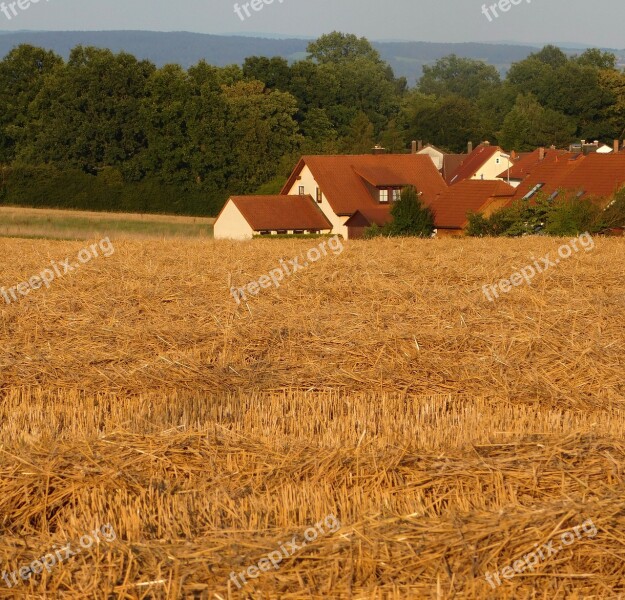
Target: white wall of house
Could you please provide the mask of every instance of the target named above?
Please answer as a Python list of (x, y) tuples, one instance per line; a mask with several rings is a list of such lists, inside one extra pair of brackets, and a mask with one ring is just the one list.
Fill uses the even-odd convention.
[(251, 240), (255, 232), (240, 212), (232, 200), (228, 201), (214, 225), (214, 239)]
[(482, 179), (485, 180), (491, 180), (495, 181), (500, 180), (507, 181), (506, 177), (499, 179), (498, 175), (502, 174), (508, 169), (508, 159), (503, 156), (503, 152), (498, 151), (486, 162), (472, 178), (478, 180)]
[(444, 157), (443, 153), (431, 147), (426, 147), (421, 150), (417, 154), (425, 155), (429, 156), (432, 160), (434, 164), (439, 171), (442, 170)]
[[(304, 186), (304, 194), (310, 194), (316, 203), (318, 185), (309, 167), (305, 165), (300, 174), (300, 179), (295, 182), (291, 189), (287, 191), (287, 195), (300, 195), (300, 186)], [(322, 193), (322, 202), (317, 204), (331, 223), (333, 228), (331, 233), (341, 235), (347, 240), (347, 228), (345, 224), (350, 217), (340, 216), (336, 215), (328, 202), (326, 197)]]

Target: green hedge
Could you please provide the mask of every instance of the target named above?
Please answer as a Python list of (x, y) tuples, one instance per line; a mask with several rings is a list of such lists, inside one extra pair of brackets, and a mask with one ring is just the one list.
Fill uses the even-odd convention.
[(0, 191), (0, 204), (30, 207), (116, 212), (146, 213), (203, 216), (217, 216), (228, 195), (220, 191), (188, 190), (163, 183), (155, 179), (147, 179), (137, 182), (125, 182), (120, 172), (115, 169), (105, 169), (96, 176), (74, 169), (61, 170), (51, 166), (19, 166), (6, 170)]

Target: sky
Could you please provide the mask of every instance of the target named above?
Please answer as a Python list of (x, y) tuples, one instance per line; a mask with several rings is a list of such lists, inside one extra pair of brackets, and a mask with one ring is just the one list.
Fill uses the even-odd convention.
[[(224, 34), (250, 33), (283, 34), (314, 38), (334, 30), (352, 33), (374, 40), (399, 40), (445, 42), (479, 42), (566, 43), (624, 49), (625, 43), (622, 28), (625, 6), (622, 0), (514, 0), (518, 5), (508, 4), (508, 12), (482, 10), (484, 0), (304, 0), (274, 0), (256, 12), (248, 7), (249, 18), (241, 7), (241, 18), (235, 13), (233, 0), (40, 0), (22, 10), (14, 4), (17, 16), (6, 6), (10, 19), (0, 11), (0, 31), (33, 30), (128, 30), (183, 31)], [(241, 0), (240, 6), (251, 0)], [(21, 0), (23, 5), (30, 0)]]

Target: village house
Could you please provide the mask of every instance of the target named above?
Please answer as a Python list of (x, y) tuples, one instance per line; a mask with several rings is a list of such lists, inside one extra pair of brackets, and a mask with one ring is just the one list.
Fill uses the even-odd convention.
[(595, 153), (586, 154), (567, 154), (555, 157), (551, 160), (544, 160), (535, 166), (516, 188), (514, 195), (508, 204), (518, 200), (530, 200), (541, 194), (551, 200), (562, 196), (574, 194), (579, 198), (590, 198), (604, 208), (610, 203), (615, 193), (625, 186), (625, 153)]
[(485, 180), (497, 181), (500, 173), (509, 164), (510, 156), (503, 151), (500, 147), (492, 145), (487, 141), (480, 144), (473, 151), (469, 143), (469, 154), (458, 167), (454, 172), (449, 175), (448, 184), (454, 185), (466, 179)]
[(446, 182), (449, 183), (452, 176), (458, 169), (468, 155), (466, 154), (459, 154), (447, 153), (433, 145), (429, 144), (423, 145), (422, 141), (413, 142), (413, 153), (424, 154), (430, 157)]
[(468, 224), (468, 213), (480, 213), (487, 217), (496, 211), (508, 205), (515, 192), (514, 188), (501, 181), (465, 179), (459, 183), (450, 187), (442, 193), (429, 205), (435, 216), (436, 237), (460, 236), (464, 234), (464, 231)]

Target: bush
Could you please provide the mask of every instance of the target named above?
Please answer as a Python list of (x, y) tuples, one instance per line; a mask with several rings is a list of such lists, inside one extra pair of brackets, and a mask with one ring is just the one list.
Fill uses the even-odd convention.
[(227, 197), (225, 192), (216, 190), (188, 189), (165, 184), (153, 177), (136, 182), (125, 182), (121, 173), (115, 168), (104, 169), (96, 177), (77, 169), (61, 169), (47, 165), (35, 167), (21, 166), (9, 169), (0, 194), (0, 202), (7, 205), (94, 211), (176, 214), (198, 216), (216, 216)]
[(578, 235), (585, 232), (596, 232), (606, 227), (605, 221), (625, 222), (625, 192), (623, 192), (623, 198), (613, 204), (612, 213), (604, 212), (591, 198), (581, 198), (560, 194), (557, 201), (552, 201), (540, 195), (533, 201), (521, 200), (516, 202), (511, 206), (497, 211), (488, 217), (478, 214), (469, 214), (468, 236), (500, 236), (513, 237), (526, 235), (545, 234), (556, 236)]
[(393, 237), (403, 236), (416, 237), (431, 237), (435, 229), (434, 220), (434, 216), (430, 208), (426, 207), (421, 204), (417, 191), (414, 187), (410, 186), (401, 191), (401, 199), (394, 203), (391, 209), (392, 221), (382, 228), (383, 235), (387, 235)]

